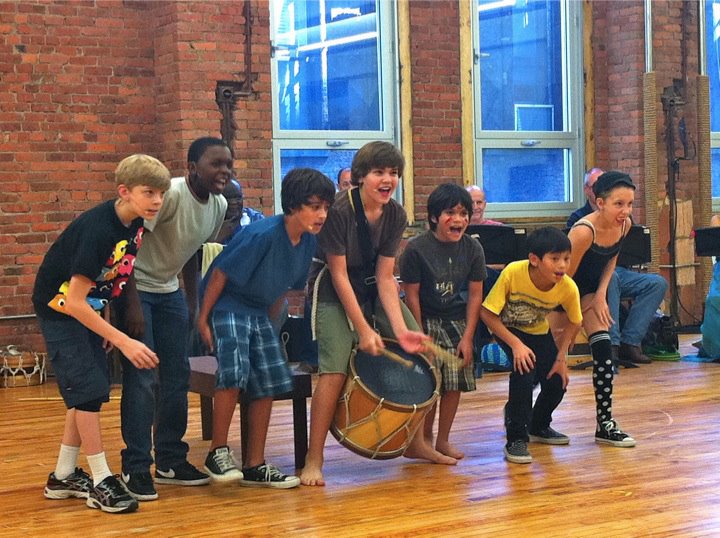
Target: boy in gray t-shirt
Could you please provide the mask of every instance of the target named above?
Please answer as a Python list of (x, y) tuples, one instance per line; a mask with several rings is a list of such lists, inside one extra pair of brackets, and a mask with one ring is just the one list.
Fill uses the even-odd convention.
[[(135, 263), (135, 286), (129, 281), (124, 319), (129, 334), (142, 339), (160, 357), (157, 370), (140, 370), (123, 358), (123, 389), (121, 405), (122, 433), (126, 448), (122, 450), (122, 479), (132, 495), (141, 502), (158, 498), (150, 471), (154, 456), (156, 482), (185, 485), (200, 485), (209, 483), (209, 477), (187, 461), (188, 446), (182, 439), (186, 432), (189, 382), (188, 337), (197, 306), (197, 283), (198, 273), (196, 253), (202, 244), (214, 239), (223, 222), (227, 203), (221, 192), (232, 176), (233, 159), (229, 147), (222, 139), (206, 137), (193, 141), (188, 152), (188, 177), (173, 178), (170, 190), (166, 193), (162, 209), (154, 222), (147, 225), (143, 248)], [(179, 285), (178, 274), (182, 270), (187, 301)]]
[[(439, 452), (455, 459), (463, 459), (464, 453), (449, 443), (449, 435), (459, 403), (461, 392), (474, 391), (476, 387), (473, 364), (473, 341), (482, 303), (483, 281), (487, 275), (483, 250), (479, 242), (465, 234), (472, 211), (472, 200), (469, 193), (461, 186), (450, 182), (437, 187), (428, 198), (427, 211), (430, 230), (410, 240), (400, 260), (400, 275), (406, 294), (406, 303), (417, 321), (438, 346), (457, 356), (457, 360), (438, 361), (442, 379), (438, 433), (434, 448)], [(425, 418), (424, 436), (432, 443), (435, 412), (434, 405)], [(467, 301), (460, 292), (468, 289)]]

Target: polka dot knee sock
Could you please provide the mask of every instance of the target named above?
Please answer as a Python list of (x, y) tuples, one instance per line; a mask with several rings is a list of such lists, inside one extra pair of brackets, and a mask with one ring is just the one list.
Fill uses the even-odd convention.
[(612, 350), (610, 337), (608, 331), (599, 331), (590, 335), (589, 340), (593, 364), (593, 383), (595, 395), (597, 415), (597, 420), (599, 424), (612, 419), (612, 399), (613, 377)]

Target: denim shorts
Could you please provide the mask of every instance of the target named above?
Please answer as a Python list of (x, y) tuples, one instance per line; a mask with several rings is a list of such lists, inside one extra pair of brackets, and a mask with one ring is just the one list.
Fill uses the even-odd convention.
[(211, 326), (213, 330), (218, 367), (216, 375), (216, 389), (238, 388), (246, 393), (252, 399), (271, 397), (291, 391), (293, 386), (290, 369), (280, 347), (279, 338), (267, 316), (255, 316), (236, 314), (231, 312), (213, 311), (211, 318)]
[(103, 339), (76, 320), (68, 316), (68, 320), (46, 320), (38, 318), (42, 334), (45, 340), (49, 359), (62, 397), (68, 409), (96, 400), (105, 402), (109, 401), (110, 384), (107, 354), (103, 347)]

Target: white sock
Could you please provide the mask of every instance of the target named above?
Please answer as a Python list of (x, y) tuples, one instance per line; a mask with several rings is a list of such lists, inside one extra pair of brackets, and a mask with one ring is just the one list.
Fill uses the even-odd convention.
[(59, 480), (63, 480), (69, 476), (74, 472), (77, 465), (77, 461), (80, 450), (80, 446), (72, 446), (61, 444), (54, 473), (56, 478)]
[(97, 454), (87, 456), (87, 460), (92, 473), (94, 486), (96, 486), (106, 478), (112, 475), (106, 460), (104, 451)]

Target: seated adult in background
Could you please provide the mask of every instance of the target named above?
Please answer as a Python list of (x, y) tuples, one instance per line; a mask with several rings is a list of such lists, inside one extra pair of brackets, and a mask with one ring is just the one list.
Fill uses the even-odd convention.
[(352, 187), (351, 174), (351, 169), (346, 167), (342, 169), (338, 172), (337, 179), (337, 189), (339, 192), (348, 190)]
[[(607, 294), (607, 304), (614, 322), (609, 329), (614, 358), (617, 358), (640, 364), (646, 364), (653, 361), (642, 352), (641, 343), (656, 312), (666, 293), (668, 285), (665, 279), (660, 275), (648, 273), (642, 273), (617, 265), (608, 287)], [(580, 219), (594, 211), (597, 207), (592, 187), (603, 172), (601, 168), (592, 168), (584, 175), (584, 190), (587, 200), (585, 206), (575, 211), (568, 219), (566, 226), (570, 227)], [(620, 298), (631, 298), (632, 302), (623, 326), (620, 328)]]
[(471, 225), (502, 225), (502, 222), (492, 220), (484, 217), (484, 213), (487, 204), (485, 192), (478, 185), (471, 185), (465, 188), (471, 196), (473, 204), (472, 208), (473, 210), (470, 222)]
[[(713, 274), (705, 304), (705, 309), (703, 321), (701, 326), (702, 342), (702, 351), (705, 356), (715, 359), (720, 359), (720, 259), (716, 259), (713, 269)], [(711, 226), (720, 226), (720, 215), (713, 215), (711, 222)]]
[(226, 199), (228, 203), (224, 221), (217, 237), (217, 242), (225, 245), (243, 226), (264, 218), (264, 215), (260, 212), (244, 206), (244, 197), (242, 187), (238, 181), (233, 178), (226, 185), (223, 191), (223, 195)]

